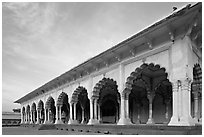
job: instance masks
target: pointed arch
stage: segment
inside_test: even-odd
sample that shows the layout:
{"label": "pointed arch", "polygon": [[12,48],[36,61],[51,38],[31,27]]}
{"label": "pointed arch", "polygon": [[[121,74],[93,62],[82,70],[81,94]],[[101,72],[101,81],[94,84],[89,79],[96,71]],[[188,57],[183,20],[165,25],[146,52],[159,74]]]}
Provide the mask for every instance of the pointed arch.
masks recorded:
{"label": "pointed arch", "polygon": [[55,105],[55,102],[52,96],[49,96],[49,97],[46,102],[45,107],[47,109],[52,107],[50,106],[54,103]]}
{"label": "pointed arch", "polygon": [[33,103],[31,109],[31,111],[36,111],[36,105],[37,104]]}
{"label": "pointed arch", "polygon": [[[168,73],[166,73],[166,69],[162,67],[161,69],[160,65],[156,64],[156,65],[152,63],[148,64],[147,63],[143,63],[140,67],[136,68],[135,71],[133,71],[127,79],[125,84],[125,88],[123,92],[123,94],[129,93],[132,89],[132,84],[133,86],[134,81],[140,79],[141,81],[142,73],[144,73],[144,71],[150,70],[154,72],[158,71],[156,72],[160,71],[160,73],[163,72],[165,78],[163,79],[161,79],[158,83],[154,84],[157,85],[153,88],[158,88],[159,85],[161,81],[166,80],[165,77],[166,79],[168,75]],[[150,89],[149,85],[143,80],[142,80],[144,83],[148,91]]]}
{"label": "pointed arch", "polygon": [[27,105],[26,110],[26,112],[30,112],[30,105]]}
{"label": "pointed arch", "polygon": [[[125,100],[129,100],[129,110],[131,121],[134,123],[146,123],[150,124],[159,123],[166,123],[166,121],[169,121],[169,116],[171,113],[171,105],[172,99],[171,101],[172,93],[172,87],[171,82],[167,79],[168,75],[165,68],[162,67],[158,64],[151,63],[147,64],[148,63],[143,63],[142,65],[134,70],[126,80],[125,87],[124,91],[122,92],[122,96]],[[146,114],[150,113],[149,116]],[[170,109],[167,111],[165,110]],[[154,118],[151,117],[154,116]]]}
{"label": "pointed arch", "polygon": [[74,91],[72,95],[71,102],[77,102],[79,99],[79,95],[82,94],[85,96],[88,95],[86,88],[82,87],[83,86],[78,86],[75,91]]}
{"label": "pointed arch", "polygon": [[37,108],[38,110],[42,110],[44,107],[44,103],[41,99],[38,103],[38,107]]}
{"label": "pointed arch", "polygon": [[112,79],[103,77],[104,78],[97,83],[96,84],[93,90],[93,94],[92,97],[95,101],[95,109],[98,110],[93,113],[95,113],[95,117],[93,117],[99,121],[99,122],[104,123],[115,123],[118,121],[119,117],[119,109],[120,99],[120,95],[118,91],[118,86],[116,81]]}
{"label": "pointed arch", "polygon": [[88,123],[88,121],[90,118],[90,102],[88,98],[88,94],[86,88],[81,86],[78,86],[75,91],[74,91],[72,95],[71,102],[75,103],[76,105],[75,104],[76,110],[76,112],[73,112],[76,114],[76,118],[75,118],[78,122],[79,123]]}
{"label": "pointed arch", "polygon": [[66,96],[68,97],[68,95],[64,92],[62,92],[59,96],[57,101],[57,105],[63,105],[63,101]]}

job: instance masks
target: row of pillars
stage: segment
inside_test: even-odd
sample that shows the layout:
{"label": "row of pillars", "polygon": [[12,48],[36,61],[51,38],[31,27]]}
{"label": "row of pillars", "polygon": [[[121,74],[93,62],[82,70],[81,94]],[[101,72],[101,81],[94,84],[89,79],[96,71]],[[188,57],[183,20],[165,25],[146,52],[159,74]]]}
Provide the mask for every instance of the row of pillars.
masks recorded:
{"label": "row of pillars", "polygon": [[[190,96],[191,92],[191,83],[188,79],[183,81],[179,81],[172,83],[173,97],[173,114],[171,119],[169,123],[169,125],[176,125],[180,126],[183,125],[187,126],[194,125],[198,122],[198,119],[199,119],[200,122],[202,118],[198,118],[198,100],[198,96],[196,91],[194,94],[194,121],[190,114],[191,108],[191,100]],[[120,118],[118,122],[118,124],[122,125],[126,125],[131,124],[131,122],[129,116],[129,96],[130,92],[127,92],[127,93],[123,95],[121,99]],[[90,100],[90,119],[88,124],[95,124],[100,123],[101,118],[100,113],[100,107],[98,103],[98,98],[94,98]],[[70,106],[70,118],[69,123],[72,124],[76,124],[78,123],[77,119],[76,102],[74,103],[72,102]],[[153,110],[152,107],[152,102],[154,98],[154,94],[151,94],[149,91],[147,97],[149,101],[149,117],[147,123],[148,124],[154,124],[154,121],[152,115]],[[23,123],[35,123],[35,118],[34,111],[32,111],[30,116],[29,112],[23,117],[22,118]],[[61,107],[63,106],[56,106],[57,110],[56,117],[56,122],[54,123],[62,123],[61,116]],[[45,108],[45,119],[44,123],[49,120],[49,110]],[[84,109],[83,107],[82,110],[82,122],[80,123],[84,123],[85,114]],[[37,111],[37,123],[39,123],[39,113],[42,111]],[[166,109],[166,117],[168,120],[168,106]],[[137,118],[140,118],[139,114]]]}
{"label": "row of pillars", "polygon": [[[170,125],[176,125],[181,126],[179,125],[191,126],[199,123],[198,120],[198,100],[197,96],[194,96],[194,115],[195,117],[193,118],[197,120],[193,120],[193,119],[190,113],[191,111],[191,81],[187,79],[182,81],[177,81],[172,84],[173,92],[173,115],[169,124]],[[201,121],[202,117],[201,119],[200,117],[200,123]]]}

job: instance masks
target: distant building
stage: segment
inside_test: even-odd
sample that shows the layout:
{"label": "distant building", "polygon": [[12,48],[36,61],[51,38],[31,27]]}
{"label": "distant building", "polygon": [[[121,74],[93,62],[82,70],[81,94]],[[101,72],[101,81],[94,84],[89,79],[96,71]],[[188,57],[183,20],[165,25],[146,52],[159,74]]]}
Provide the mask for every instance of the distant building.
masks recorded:
{"label": "distant building", "polygon": [[2,126],[16,126],[20,125],[20,120],[21,122],[20,115],[20,109],[13,109],[14,112],[2,112]]}

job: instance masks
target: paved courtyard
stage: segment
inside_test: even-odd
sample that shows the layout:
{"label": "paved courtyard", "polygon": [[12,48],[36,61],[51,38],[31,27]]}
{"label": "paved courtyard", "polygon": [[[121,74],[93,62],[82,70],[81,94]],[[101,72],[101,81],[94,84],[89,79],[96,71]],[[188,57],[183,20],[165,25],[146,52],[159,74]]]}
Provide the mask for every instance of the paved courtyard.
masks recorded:
{"label": "paved courtyard", "polygon": [[95,134],[99,134],[97,133],[90,133],[74,132],[63,130],[39,130],[35,128],[18,127],[2,127],[2,135],[86,135],[90,134],[94,135]]}

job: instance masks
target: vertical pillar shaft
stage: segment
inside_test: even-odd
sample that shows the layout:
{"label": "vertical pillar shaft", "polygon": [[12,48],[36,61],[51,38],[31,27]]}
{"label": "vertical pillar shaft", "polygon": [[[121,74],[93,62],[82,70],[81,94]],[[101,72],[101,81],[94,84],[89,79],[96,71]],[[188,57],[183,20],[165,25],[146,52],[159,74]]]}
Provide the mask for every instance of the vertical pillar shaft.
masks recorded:
{"label": "vertical pillar shaft", "polygon": [[82,108],[82,119],[81,123],[83,124],[85,121],[85,115],[84,108]]}
{"label": "vertical pillar shaft", "polygon": [[74,104],[70,103],[70,120],[73,120],[73,105]]}
{"label": "vertical pillar shaft", "polygon": [[94,118],[94,107],[93,103],[94,101],[91,97],[90,102],[90,118],[88,124],[93,124]]}
{"label": "vertical pillar shaft", "polygon": [[60,122],[62,120],[61,117],[62,119],[61,107],[60,105],[59,107],[59,118]]}
{"label": "vertical pillar shaft", "polygon": [[45,107],[44,112],[44,118],[45,116],[44,121],[44,125],[47,121],[47,109]]}
{"label": "vertical pillar shaft", "polygon": [[21,108],[21,124],[24,123],[23,116],[23,112]]}
{"label": "vertical pillar shaft", "polygon": [[125,107],[126,111],[124,112],[126,112],[125,117],[128,118],[129,118],[129,100],[127,99],[125,99]]}
{"label": "vertical pillar shaft", "polygon": [[31,115],[30,119],[30,123],[34,122],[33,121],[33,111],[29,112],[31,113],[30,117]]}
{"label": "vertical pillar shaft", "polygon": [[170,121],[168,125],[179,125],[179,119],[178,115],[179,117],[178,112],[179,108],[178,107],[178,98],[179,100],[178,95],[178,82],[177,81],[172,83],[173,99],[172,104],[173,102],[173,110],[172,108],[173,113]]}
{"label": "vertical pillar shaft", "polygon": [[100,105],[98,103],[97,107],[98,105],[98,120],[100,120]]}
{"label": "vertical pillar shaft", "polygon": [[94,104],[95,115],[95,119],[98,120],[97,105],[97,99],[93,100],[95,101]]}
{"label": "vertical pillar shaft", "polygon": [[188,79],[186,79],[181,82],[182,87],[181,85],[182,91],[182,115],[180,119],[180,124],[183,125],[187,126],[194,125],[195,125],[195,124],[192,118],[190,113],[191,107],[191,102],[190,104],[191,96],[191,92],[190,94],[191,88],[191,81]]}
{"label": "vertical pillar shaft", "polygon": [[178,87],[178,114],[179,120],[182,116],[182,112],[183,114],[182,109],[183,105],[182,98],[183,94],[182,93],[181,83],[179,80]]}
{"label": "vertical pillar shaft", "polygon": [[197,123],[198,121],[198,95],[197,91],[195,91],[194,96],[194,118],[196,121]]}
{"label": "vertical pillar shaft", "polygon": [[74,103],[74,120],[77,120],[76,111],[76,103]]}
{"label": "vertical pillar shaft", "polygon": [[36,117],[35,114],[36,110],[34,111],[33,112],[33,123],[37,122],[36,121]]}
{"label": "vertical pillar shaft", "polygon": [[50,107],[48,110],[48,116],[47,119],[48,117],[48,122],[50,122]]}
{"label": "vertical pillar shaft", "polygon": [[117,124],[120,125],[127,125],[132,124],[129,118],[129,105],[128,101],[129,93],[122,93],[121,104],[120,114],[120,118]]}
{"label": "vertical pillar shaft", "polygon": [[41,111],[37,109],[37,122],[35,123],[39,124],[39,111]]}
{"label": "vertical pillar shaft", "polygon": [[153,114],[153,110],[152,105],[154,96],[154,92],[152,95],[152,93],[148,93],[149,107],[149,117],[147,123],[148,124],[154,124],[154,121],[152,116]]}

